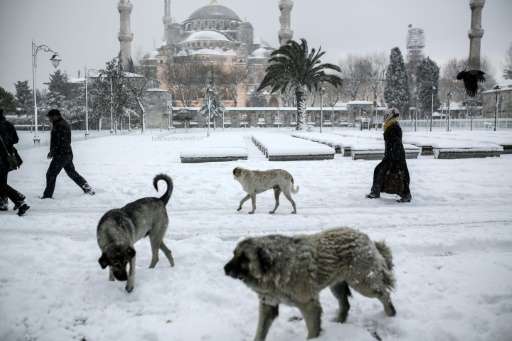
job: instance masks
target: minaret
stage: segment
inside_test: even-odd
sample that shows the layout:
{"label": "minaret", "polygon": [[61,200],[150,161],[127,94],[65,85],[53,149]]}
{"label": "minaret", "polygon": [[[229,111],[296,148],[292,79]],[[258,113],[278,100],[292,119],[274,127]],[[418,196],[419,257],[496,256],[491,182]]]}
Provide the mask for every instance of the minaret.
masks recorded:
{"label": "minaret", "polygon": [[171,24],[172,24],[171,9],[171,0],[164,0],[164,15],[163,19],[164,29],[164,39],[166,43],[169,41],[168,33],[168,29]]}
{"label": "minaret", "polygon": [[293,38],[293,32],[291,29],[291,13],[294,4],[292,0],[280,0],[279,7],[281,13],[280,20],[279,18],[281,27],[279,33],[279,42],[281,46],[285,45],[287,42]]}
{"label": "minaret", "polygon": [[130,17],[133,6],[129,0],[120,0],[118,6],[118,10],[120,14],[120,30],[118,38],[120,43],[120,57],[122,65],[124,70],[133,71],[133,63],[131,55],[131,43],[133,40],[133,34],[131,31]]}
{"label": "minaret", "polygon": [[472,12],[471,25],[471,29],[469,32],[470,45],[469,64],[469,70],[480,70],[480,62],[481,44],[481,40],[484,34],[484,31],[481,26],[482,22],[482,11],[485,4],[485,0],[470,0],[470,7]]}

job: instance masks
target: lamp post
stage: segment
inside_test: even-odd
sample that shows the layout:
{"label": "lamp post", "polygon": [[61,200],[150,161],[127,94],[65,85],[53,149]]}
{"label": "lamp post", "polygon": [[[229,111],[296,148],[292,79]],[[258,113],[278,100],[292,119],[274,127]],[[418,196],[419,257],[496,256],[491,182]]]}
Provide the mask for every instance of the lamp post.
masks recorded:
{"label": "lamp post", "polygon": [[48,53],[52,53],[50,60],[55,69],[57,68],[62,59],[59,57],[58,53],[46,45],[44,44],[38,45],[32,40],[32,65],[33,87],[34,113],[34,135],[33,139],[34,143],[40,143],[40,139],[38,135],[38,110],[37,105],[36,82],[37,56],[37,54],[41,51]]}
{"label": "lamp post", "polygon": [[497,84],[493,89],[496,91],[496,104],[494,120],[494,131],[497,131],[497,119],[499,107],[499,92],[500,88]]}
{"label": "lamp post", "polygon": [[452,92],[448,92],[447,97],[447,130],[449,133],[450,129],[450,104],[452,96]]}
{"label": "lamp post", "polygon": [[85,78],[85,137],[87,140],[87,138],[89,134],[88,115],[88,70],[86,65],[85,68],[85,74],[84,72]]}
{"label": "lamp post", "polygon": [[320,133],[322,133],[323,127],[323,98],[324,90],[326,90],[322,87],[320,87],[320,100],[321,104],[320,117]]}
{"label": "lamp post", "polygon": [[171,99],[167,101],[167,106],[169,113],[168,126],[168,130],[171,130],[173,127],[173,113],[172,96]]}
{"label": "lamp post", "polygon": [[429,131],[432,132],[433,119],[434,107],[434,92],[436,89],[436,87],[434,86],[432,86],[431,103],[431,109],[430,126]]}

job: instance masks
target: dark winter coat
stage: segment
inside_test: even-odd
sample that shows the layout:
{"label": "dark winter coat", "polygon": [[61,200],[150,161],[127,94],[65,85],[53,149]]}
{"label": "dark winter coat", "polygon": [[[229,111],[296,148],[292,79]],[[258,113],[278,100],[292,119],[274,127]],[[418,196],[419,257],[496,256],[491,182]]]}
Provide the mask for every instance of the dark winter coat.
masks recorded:
{"label": "dark winter coat", "polygon": [[395,174],[400,172],[402,175],[401,177],[402,183],[401,187],[404,188],[397,194],[406,195],[410,194],[409,183],[410,185],[410,179],[406,159],[405,150],[402,141],[402,131],[400,125],[396,122],[389,126],[384,132],[385,148],[385,154],[383,160],[375,167],[372,189],[372,193],[376,194],[380,194],[381,191],[385,191],[389,193],[394,193],[397,188],[396,183],[392,184],[386,182],[391,178],[387,177],[389,173]]}
{"label": "dark winter coat", "polygon": [[[4,118],[5,117],[0,116],[0,134],[7,149],[12,154],[14,145],[18,143],[19,139],[16,131],[13,125]],[[7,156],[4,150],[1,146],[0,148],[0,170],[6,171],[7,167]]]}
{"label": "dark winter coat", "polygon": [[384,160],[389,161],[392,165],[394,170],[398,170],[408,166],[406,164],[406,159],[405,150],[403,146],[402,139],[402,131],[400,126],[397,122],[386,129],[384,133],[385,151]]}
{"label": "dark winter coat", "polygon": [[59,119],[53,122],[53,126],[51,132],[50,152],[50,156],[54,158],[61,158],[73,155],[71,145],[71,130],[69,125],[63,118],[59,118]]}

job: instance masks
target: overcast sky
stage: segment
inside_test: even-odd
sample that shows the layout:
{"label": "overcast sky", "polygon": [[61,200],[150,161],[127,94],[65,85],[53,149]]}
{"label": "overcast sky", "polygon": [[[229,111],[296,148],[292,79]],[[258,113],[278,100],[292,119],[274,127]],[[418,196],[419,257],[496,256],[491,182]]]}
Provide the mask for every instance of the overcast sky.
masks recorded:
{"label": "overcast sky", "polygon": [[[295,32],[294,38],[306,37],[312,45],[321,46],[327,50],[329,61],[337,61],[348,54],[363,54],[388,50],[397,45],[404,51],[408,24],[423,28],[426,34],[426,54],[442,65],[450,57],[467,58],[469,47],[468,32],[470,25],[469,0],[296,0],[292,16],[292,25]],[[59,52],[63,60],[60,68],[73,76],[86,65],[93,68],[101,68],[106,61],[117,55],[119,48],[117,37],[119,29],[119,15],[117,11],[117,0],[0,0],[0,85],[12,91],[17,80],[31,80],[31,40],[47,44]],[[482,54],[491,58],[497,76],[500,80],[505,51],[512,41],[512,0],[487,0],[483,13],[483,26],[485,33],[482,44]],[[132,14],[132,31],[135,35],[132,54],[134,58],[150,51],[163,40],[163,0],[131,0],[134,6]],[[279,26],[278,0],[219,0],[220,4],[230,7],[242,18],[251,22],[255,30],[255,35],[276,46]],[[209,0],[172,0],[172,17],[181,23],[196,9],[209,3]],[[53,70],[47,59],[51,56],[41,53],[38,58],[39,65],[37,76],[39,82],[46,81]]]}

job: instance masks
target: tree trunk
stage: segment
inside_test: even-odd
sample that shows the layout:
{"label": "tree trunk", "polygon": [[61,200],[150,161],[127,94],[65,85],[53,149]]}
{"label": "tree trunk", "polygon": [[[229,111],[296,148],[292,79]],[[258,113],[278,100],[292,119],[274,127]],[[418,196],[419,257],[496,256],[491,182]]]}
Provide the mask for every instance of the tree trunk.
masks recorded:
{"label": "tree trunk", "polygon": [[297,106],[297,113],[296,117],[297,121],[296,130],[303,130],[304,122],[303,123],[304,117],[304,115],[306,111],[306,90],[304,86],[300,87],[297,87],[295,91],[296,100]]}
{"label": "tree trunk", "polygon": [[143,104],[141,100],[137,96],[136,100],[140,110],[141,114],[141,133],[144,133],[145,131],[145,109]]}

